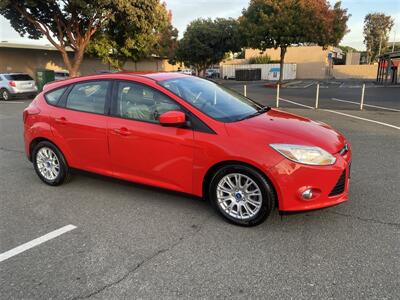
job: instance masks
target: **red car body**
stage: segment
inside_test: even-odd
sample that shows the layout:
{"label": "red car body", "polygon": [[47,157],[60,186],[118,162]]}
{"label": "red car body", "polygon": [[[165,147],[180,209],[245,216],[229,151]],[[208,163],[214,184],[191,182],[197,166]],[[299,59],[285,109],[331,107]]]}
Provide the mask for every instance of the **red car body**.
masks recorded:
{"label": "red car body", "polygon": [[[158,81],[186,76],[174,73],[160,73],[136,75],[116,73],[75,78],[49,84],[24,111],[24,137],[26,154],[31,160],[33,146],[40,141],[47,140],[56,145],[64,155],[69,167],[190,194],[202,197],[205,193],[205,184],[213,172],[220,166],[230,162],[239,162],[254,167],[265,175],[273,185],[278,201],[279,211],[297,211],[317,209],[338,204],[348,199],[348,184],[351,150],[345,137],[327,125],[288,113],[273,109],[252,118],[230,123],[215,120],[159,84]],[[47,92],[65,86],[90,80],[131,81],[146,85],[162,93],[189,111],[208,127],[207,131],[161,126],[157,124],[120,118],[109,115],[95,114],[49,105],[43,97]],[[271,143],[300,144],[320,147],[336,157],[336,161],[333,165],[325,166],[306,165],[289,160],[270,147]],[[311,188],[315,191],[312,199],[305,199],[301,196],[303,191]],[[331,193],[339,186],[339,192]]]}

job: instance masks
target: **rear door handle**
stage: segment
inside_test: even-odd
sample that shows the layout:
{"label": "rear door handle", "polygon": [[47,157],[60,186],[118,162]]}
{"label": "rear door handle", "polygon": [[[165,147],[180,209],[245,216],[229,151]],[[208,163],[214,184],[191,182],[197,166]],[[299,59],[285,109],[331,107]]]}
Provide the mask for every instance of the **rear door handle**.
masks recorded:
{"label": "rear door handle", "polygon": [[114,133],[119,134],[117,135],[127,136],[131,135],[131,133],[127,128],[123,127],[118,129],[113,129]]}
{"label": "rear door handle", "polygon": [[67,122],[66,118],[65,117],[61,117],[59,118],[55,118],[55,121],[58,123],[62,124],[66,124]]}

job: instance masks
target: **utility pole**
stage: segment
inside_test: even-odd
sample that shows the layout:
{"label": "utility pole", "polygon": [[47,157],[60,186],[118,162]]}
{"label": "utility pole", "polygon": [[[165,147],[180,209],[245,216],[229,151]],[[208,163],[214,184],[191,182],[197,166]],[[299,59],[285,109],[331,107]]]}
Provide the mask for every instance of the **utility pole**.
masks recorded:
{"label": "utility pole", "polygon": [[394,34],[392,46],[392,52],[394,52],[395,43],[396,37],[396,30],[394,30]]}

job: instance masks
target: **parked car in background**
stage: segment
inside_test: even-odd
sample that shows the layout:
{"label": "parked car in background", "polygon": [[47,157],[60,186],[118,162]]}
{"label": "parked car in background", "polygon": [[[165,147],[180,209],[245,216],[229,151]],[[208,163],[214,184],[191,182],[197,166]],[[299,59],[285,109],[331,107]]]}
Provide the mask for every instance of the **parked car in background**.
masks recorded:
{"label": "parked car in background", "polygon": [[0,99],[7,101],[12,97],[33,97],[38,93],[38,89],[34,80],[31,76],[25,73],[0,73]]}
{"label": "parked car in background", "polygon": [[220,76],[220,70],[218,69],[207,69],[205,73],[206,77],[209,78],[219,78]]}
{"label": "parked car in background", "polygon": [[317,209],[339,204],[348,199],[351,148],[345,137],[328,125],[261,105],[235,92],[208,80],[176,73],[122,74],[116,73],[75,78],[48,84],[23,113],[25,148],[27,156],[33,163],[36,173],[43,182],[53,186],[60,185],[68,178],[71,169],[80,169],[126,180],[173,190],[208,198],[220,214],[232,223],[247,226],[256,225],[265,220],[276,205],[280,211],[297,211]]}
{"label": "parked car in background", "polygon": [[179,73],[189,75],[195,75],[195,73],[193,69],[180,69],[182,70],[178,70],[177,73]]}
{"label": "parked car in background", "polygon": [[55,71],[54,70],[55,80],[63,80],[68,78],[69,76],[69,72],[65,70],[60,70],[58,71],[59,70]]}
{"label": "parked car in background", "polygon": [[115,73],[115,71],[111,70],[96,70],[95,73],[98,74],[106,74]]}

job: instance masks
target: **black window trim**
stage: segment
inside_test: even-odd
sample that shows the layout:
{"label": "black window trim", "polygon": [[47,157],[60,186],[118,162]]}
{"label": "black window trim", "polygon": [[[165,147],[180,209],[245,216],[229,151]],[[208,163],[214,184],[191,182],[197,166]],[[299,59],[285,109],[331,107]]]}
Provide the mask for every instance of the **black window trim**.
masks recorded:
{"label": "black window trim", "polygon": [[[57,107],[59,107],[68,110],[97,115],[107,116],[110,114],[108,113],[111,100],[113,84],[114,79],[106,78],[102,78],[100,79],[94,79],[84,80],[72,83],[69,86],[60,99],[57,103]],[[73,88],[78,84],[84,84],[92,82],[97,82],[100,81],[105,81],[109,82],[107,89],[107,90],[103,113],[99,113],[74,109],[66,106],[68,97]]]}
{"label": "black window trim", "polygon": [[149,121],[140,119],[136,119],[123,117],[115,113],[115,108],[117,104],[118,98],[118,86],[119,82],[127,82],[140,85],[148,88],[156,92],[160,93],[167,98],[180,107],[187,116],[189,120],[189,126],[185,129],[190,129],[194,131],[204,132],[203,133],[215,134],[217,133],[213,130],[206,124],[196,116],[189,110],[183,106],[175,100],[160,90],[141,82],[131,79],[114,79],[114,82],[112,92],[111,102],[108,108],[108,114],[110,117],[122,119],[139,122],[142,122],[159,126],[163,126],[156,122]]}
{"label": "black window trim", "polygon": [[[48,105],[56,107],[60,107],[59,104],[61,100],[69,89],[70,87],[70,85],[63,85],[45,92],[43,96],[45,100],[45,101]],[[65,89],[64,91],[55,103],[50,103],[47,98],[47,94],[49,94],[58,90],[60,90],[61,89]]]}

